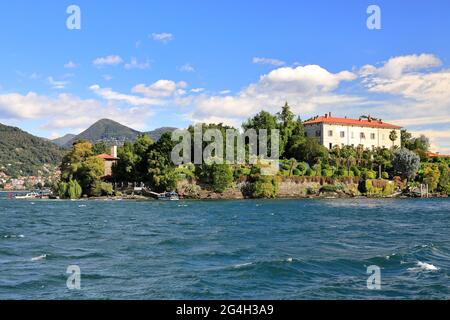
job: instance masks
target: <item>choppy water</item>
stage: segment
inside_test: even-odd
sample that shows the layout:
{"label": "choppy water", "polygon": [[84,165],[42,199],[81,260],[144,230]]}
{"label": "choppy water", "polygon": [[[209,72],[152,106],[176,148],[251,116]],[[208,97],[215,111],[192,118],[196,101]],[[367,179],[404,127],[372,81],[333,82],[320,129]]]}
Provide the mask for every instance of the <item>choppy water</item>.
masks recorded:
{"label": "choppy water", "polygon": [[[406,299],[450,299],[450,200],[442,199],[415,200],[304,200],[185,202],[65,201],[19,201],[0,199],[0,299],[344,299],[383,298]],[[81,269],[81,291],[69,291],[66,286],[68,265],[78,265]],[[381,291],[367,290],[367,268],[370,264],[381,267]]]}

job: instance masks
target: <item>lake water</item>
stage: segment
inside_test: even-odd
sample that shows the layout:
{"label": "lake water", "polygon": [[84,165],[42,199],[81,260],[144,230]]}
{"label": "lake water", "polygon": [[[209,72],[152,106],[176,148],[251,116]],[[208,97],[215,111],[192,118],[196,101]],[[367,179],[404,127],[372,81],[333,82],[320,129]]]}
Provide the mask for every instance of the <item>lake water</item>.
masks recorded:
{"label": "lake water", "polygon": [[[0,202],[0,299],[366,299],[450,299],[450,199],[408,200],[284,200],[145,202],[105,201],[27,201],[7,200],[4,193]],[[375,265],[381,267],[381,290],[367,290],[367,266]],[[68,265],[77,265],[81,270],[81,290],[69,290],[66,285]]]}

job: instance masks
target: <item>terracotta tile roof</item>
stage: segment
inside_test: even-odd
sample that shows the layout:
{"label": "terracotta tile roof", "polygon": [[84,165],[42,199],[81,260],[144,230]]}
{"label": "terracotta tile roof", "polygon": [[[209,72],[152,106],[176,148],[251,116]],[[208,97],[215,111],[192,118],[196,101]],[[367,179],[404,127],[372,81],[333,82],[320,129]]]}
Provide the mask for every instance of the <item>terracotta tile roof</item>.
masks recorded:
{"label": "terracotta tile roof", "polygon": [[108,154],[101,154],[96,156],[98,158],[100,158],[106,160],[119,160],[119,158],[113,156]]}
{"label": "terracotta tile roof", "polygon": [[440,157],[449,158],[450,156],[450,155],[444,155],[437,152],[428,152],[426,153],[427,157],[432,158]]}
{"label": "terracotta tile roof", "polygon": [[303,123],[306,125],[317,124],[321,123],[334,124],[354,126],[371,127],[375,128],[396,129],[401,129],[402,127],[384,122],[379,120],[371,119],[372,120],[366,119],[360,119],[362,120],[346,118],[333,117],[328,114],[324,116],[319,116],[315,117]]}

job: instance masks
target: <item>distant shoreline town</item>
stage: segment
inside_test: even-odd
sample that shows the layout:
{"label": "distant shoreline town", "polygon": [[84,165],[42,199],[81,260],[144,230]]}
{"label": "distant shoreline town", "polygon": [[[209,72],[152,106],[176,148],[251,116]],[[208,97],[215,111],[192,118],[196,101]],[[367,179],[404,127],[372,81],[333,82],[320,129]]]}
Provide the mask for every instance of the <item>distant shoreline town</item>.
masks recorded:
{"label": "distant shoreline town", "polygon": [[[277,114],[262,111],[242,124],[243,130],[278,130],[279,136],[277,170],[266,174],[273,164],[263,157],[254,162],[233,164],[225,161],[207,161],[203,163],[182,163],[177,165],[172,162],[173,151],[180,141],[172,139],[175,128],[162,128],[149,133],[141,133],[110,120],[102,119],[77,137],[71,135],[53,142],[34,137],[16,128],[2,126],[0,132],[10,150],[2,150],[4,159],[0,158],[0,190],[13,191],[36,189],[52,189],[54,197],[75,199],[84,198],[114,197],[125,199],[142,199],[168,193],[176,194],[183,198],[196,199],[289,198],[344,197],[448,196],[450,184],[449,171],[450,157],[431,152],[429,140],[424,136],[413,137],[407,130],[371,116],[362,116],[357,119],[334,116],[330,113],[303,121],[293,113],[287,103]],[[213,149],[213,159],[225,154],[230,145],[211,141],[201,141],[203,149]],[[212,130],[223,134],[233,128],[222,124],[203,124],[200,134]],[[194,138],[195,126],[190,126],[186,132]],[[268,139],[268,147],[276,142]]]}

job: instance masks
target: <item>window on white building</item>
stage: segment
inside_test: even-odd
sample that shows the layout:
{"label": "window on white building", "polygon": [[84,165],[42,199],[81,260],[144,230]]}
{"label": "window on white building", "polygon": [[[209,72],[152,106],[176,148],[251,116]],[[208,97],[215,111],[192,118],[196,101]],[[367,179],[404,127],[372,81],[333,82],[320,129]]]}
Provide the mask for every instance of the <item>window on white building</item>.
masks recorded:
{"label": "window on white building", "polygon": [[340,133],[340,137],[343,138],[345,138],[345,131],[341,131]]}
{"label": "window on white building", "polygon": [[333,131],[331,130],[328,131],[328,136],[331,137],[333,136]]}
{"label": "window on white building", "polygon": [[371,139],[374,140],[375,140],[376,136],[375,133],[371,133]]}
{"label": "window on white building", "polygon": [[360,136],[361,139],[365,139],[365,134],[366,133],[362,132],[361,131]]}
{"label": "window on white building", "polygon": [[351,138],[354,139],[354,132],[351,132]]}
{"label": "window on white building", "polygon": [[315,132],[316,136],[316,137],[320,137],[321,135],[321,131],[320,130],[316,130],[316,134]]}

